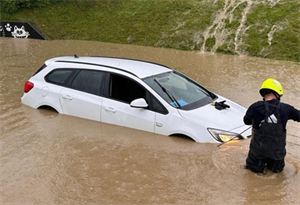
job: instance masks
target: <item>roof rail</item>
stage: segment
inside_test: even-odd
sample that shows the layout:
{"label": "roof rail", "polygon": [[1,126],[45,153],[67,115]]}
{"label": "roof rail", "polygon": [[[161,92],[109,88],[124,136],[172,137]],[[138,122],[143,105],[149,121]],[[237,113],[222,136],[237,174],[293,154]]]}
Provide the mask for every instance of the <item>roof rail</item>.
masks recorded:
{"label": "roof rail", "polygon": [[72,61],[59,60],[55,62],[71,63],[83,64],[88,65],[101,66],[109,68],[114,69],[128,73],[136,77],[138,77],[137,75],[129,71],[125,70],[121,68],[110,66],[105,65],[101,64],[91,63],[84,62]]}

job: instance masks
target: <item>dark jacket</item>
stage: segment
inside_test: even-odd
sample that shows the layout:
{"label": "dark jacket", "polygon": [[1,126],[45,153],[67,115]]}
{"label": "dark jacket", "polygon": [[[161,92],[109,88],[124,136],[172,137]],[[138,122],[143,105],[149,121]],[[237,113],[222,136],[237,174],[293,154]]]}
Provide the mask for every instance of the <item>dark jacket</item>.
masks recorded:
{"label": "dark jacket", "polygon": [[[254,103],[248,108],[248,109],[244,117],[244,123],[248,125],[253,125],[253,128],[258,129],[260,128],[260,123],[264,120],[266,111],[264,103],[264,101],[259,101]],[[299,122],[300,122],[300,110],[295,109],[294,107],[290,105],[285,103],[281,103],[281,102],[276,99],[273,100],[267,101],[266,102],[270,104],[276,105],[280,102],[280,116],[284,131],[286,130],[286,125],[288,120],[293,120]],[[275,113],[276,108],[270,106],[270,113],[276,114]]]}

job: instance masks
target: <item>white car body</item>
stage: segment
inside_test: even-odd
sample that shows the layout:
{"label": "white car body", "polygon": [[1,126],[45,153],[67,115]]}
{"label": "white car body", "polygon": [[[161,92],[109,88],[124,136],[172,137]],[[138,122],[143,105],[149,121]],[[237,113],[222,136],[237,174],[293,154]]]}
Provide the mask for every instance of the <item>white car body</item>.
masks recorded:
{"label": "white car body", "polygon": [[[211,96],[211,102],[206,101],[203,105],[192,108],[185,109],[186,102],[180,99],[175,106],[176,98],[173,103],[171,92],[166,91],[163,95],[171,97],[170,99],[164,98],[158,92],[153,89],[155,83],[151,85],[144,80],[157,75],[172,74],[173,70],[167,67],[153,63],[129,59],[102,57],[88,57],[66,56],[49,59],[45,61],[45,65],[26,82],[21,102],[33,108],[39,108],[45,106],[51,107],[59,113],[88,119],[155,133],[169,136],[174,135],[183,135],[192,139],[197,142],[225,142],[234,138],[248,138],[251,134],[251,130],[249,126],[244,125],[243,119],[246,109],[234,102],[230,100],[211,92],[207,91],[205,98],[208,100]],[[126,103],[112,98],[113,87],[112,82],[116,84],[123,79],[136,82],[146,93],[147,99],[151,99],[156,98],[159,103],[154,102],[150,109],[150,102],[142,98],[136,98]],[[74,80],[80,73],[95,76],[101,79],[100,87],[96,94],[91,94],[81,90],[73,89],[77,86]],[[55,72],[60,73],[71,73],[64,82],[64,84],[49,82],[51,75],[58,76]],[[227,108],[218,109],[213,105],[217,102],[226,101]],[[157,105],[164,110],[155,111]],[[119,89],[126,87],[124,83]],[[98,82],[97,80],[89,79],[93,82]],[[169,80],[169,78],[164,77],[164,79]],[[161,82],[157,82],[160,87]],[[79,87],[83,83],[78,83]],[[95,86],[96,91],[99,88]],[[203,95],[199,90],[199,94]],[[167,102],[171,99],[171,103]]]}

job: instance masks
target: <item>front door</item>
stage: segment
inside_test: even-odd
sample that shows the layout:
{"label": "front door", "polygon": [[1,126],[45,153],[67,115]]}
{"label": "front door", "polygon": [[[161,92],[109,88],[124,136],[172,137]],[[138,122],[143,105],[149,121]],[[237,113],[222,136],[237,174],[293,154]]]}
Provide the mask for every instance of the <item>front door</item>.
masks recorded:
{"label": "front door", "polygon": [[148,109],[142,108],[134,108],[129,105],[134,100],[140,98],[145,98],[146,94],[146,89],[135,81],[127,77],[115,74],[110,74],[109,81],[109,85],[108,96],[102,99],[101,117],[101,121],[107,123],[114,124],[126,127],[142,130],[150,132],[154,132],[155,126],[155,112]]}

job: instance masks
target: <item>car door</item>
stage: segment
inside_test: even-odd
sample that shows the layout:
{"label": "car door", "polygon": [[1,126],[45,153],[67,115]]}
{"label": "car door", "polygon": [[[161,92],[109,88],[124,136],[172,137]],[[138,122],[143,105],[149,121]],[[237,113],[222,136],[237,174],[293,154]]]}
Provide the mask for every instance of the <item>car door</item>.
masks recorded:
{"label": "car door", "polygon": [[60,93],[60,101],[62,109],[65,114],[83,118],[97,121],[101,121],[101,111],[102,97],[100,97],[101,84],[103,77],[103,72],[91,70],[80,70],[76,76],[72,81],[68,87],[63,88]]}
{"label": "car door", "polygon": [[106,97],[102,99],[101,117],[101,121],[107,123],[113,124],[126,127],[142,130],[150,132],[154,132],[155,128],[155,112],[148,109],[142,108],[135,108],[130,106],[130,102],[135,99],[141,98],[145,98],[146,92],[145,88],[138,83],[131,79],[127,77],[115,74],[110,74],[109,80],[106,82],[109,84],[108,93]]}

